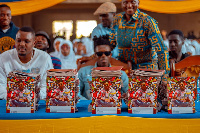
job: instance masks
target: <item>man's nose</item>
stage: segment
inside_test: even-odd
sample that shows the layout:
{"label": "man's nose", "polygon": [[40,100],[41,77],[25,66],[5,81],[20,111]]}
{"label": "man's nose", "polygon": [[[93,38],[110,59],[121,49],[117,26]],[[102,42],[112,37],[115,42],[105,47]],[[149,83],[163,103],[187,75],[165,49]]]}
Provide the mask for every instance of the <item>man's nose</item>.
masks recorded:
{"label": "man's nose", "polygon": [[175,42],[173,40],[170,45],[173,46],[175,46]]}
{"label": "man's nose", "polygon": [[21,41],[20,44],[20,46],[25,46],[25,42],[23,41]]}
{"label": "man's nose", "polygon": [[8,15],[4,15],[4,19],[8,19]]}
{"label": "man's nose", "polygon": [[106,57],[105,52],[104,54],[103,52],[102,57]]}

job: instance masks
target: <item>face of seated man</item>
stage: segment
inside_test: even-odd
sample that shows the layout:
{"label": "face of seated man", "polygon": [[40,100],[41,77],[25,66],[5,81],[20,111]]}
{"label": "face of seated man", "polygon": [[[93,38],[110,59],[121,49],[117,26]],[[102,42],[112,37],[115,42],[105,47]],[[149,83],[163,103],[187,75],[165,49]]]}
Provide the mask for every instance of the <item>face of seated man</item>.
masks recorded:
{"label": "face of seated man", "polygon": [[35,37],[35,47],[38,49],[45,51],[49,48],[48,42],[47,38],[41,35],[39,35]]}
{"label": "face of seated man", "polygon": [[109,67],[110,63],[111,53],[111,49],[109,45],[98,45],[97,47],[96,45],[95,52],[97,59],[97,66],[100,67]]}
{"label": "face of seated man", "polygon": [[176,53],[177,55],[181,52],[182,46],[184,43],[183,37],[182,39],[178,34],[172,34],[168,36],[169,44],[170,49],[172,53]]}
{"label": "face of seated man", "polygon": [[15,46],[18,53],[20,59],[22,63],[26,63],[31,60],[32,56],[33,56],[34,40],[35,40],[34,35],[30,32],[28,32],[20,31],[20,29],[16,35]]}

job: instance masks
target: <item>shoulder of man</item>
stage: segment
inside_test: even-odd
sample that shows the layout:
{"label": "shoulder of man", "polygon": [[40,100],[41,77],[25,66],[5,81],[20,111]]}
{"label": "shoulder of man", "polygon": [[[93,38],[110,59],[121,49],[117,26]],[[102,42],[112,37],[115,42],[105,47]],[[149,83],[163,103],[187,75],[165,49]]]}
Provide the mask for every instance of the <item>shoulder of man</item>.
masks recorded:
{"label": "shoulder of man", "polygon": [[98,31],[98,30],[102,28],[102,24],[101,23],[99,24],[93,29],[92,34],[93,34]]}
{"label": "shoulder of man", "polygon": [[4,52],[1,54],[0,55],[1,61],[3,59],[8,60],[9,56],[10,57],[16,56],[14,55],[14,51],[16,51],[16,49],[11,49],[9,50],[8,50]]}
{"label": "shoulder of man", "polygon": [[13,29],[11,30],[15,30],[17,32],[19,30],[19,26],[18,28],[11,20],[10,27]]}
{"label": "shoulder of man", "polygon": [[143,18],[142,19],[147,21],[150,22],[152,21],[157,24],[157,22],[154,18],[143,12],[139,12],[139,18]]}
{"label": "shoulder of man", "polygon": [[114,19],[119,19],[123,17],[124,13],[125,12],[123,12],[116,14],[114,17]]}
{"label": "shoulder of man", "polygon": [[54,56],[52,56],[49,54],[52,60],[54,60],[60,62],[60,59]]}
{"label": "shoulder of man", "polygon": [[82,67],[78,72],[78,76],[79,75],[84,73],[85,74],[90,74],[91,73],[91,69],[95,67],[93,66],[84,66],[86,67]]}
{"label": "shoulder of man", "polygon": [[38,49],[34,48],[35,52],[35,55],[36,53],[38,57],[36,58],[39,58],[43,60],[47,60],[48,58],[51,59],[51,57],[48,53]]}

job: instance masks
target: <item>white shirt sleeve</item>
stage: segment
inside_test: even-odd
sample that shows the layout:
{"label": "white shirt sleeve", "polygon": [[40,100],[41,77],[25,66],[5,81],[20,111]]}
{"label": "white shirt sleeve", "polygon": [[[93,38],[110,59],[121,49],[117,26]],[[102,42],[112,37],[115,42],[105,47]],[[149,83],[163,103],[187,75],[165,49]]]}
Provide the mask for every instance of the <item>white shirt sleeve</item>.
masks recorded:
{"label": "white shirt sleeve", "polygon": [[6,90],[7,84],[7,77],[5,71],[4,66],[2,62],[1,55],[0,57],[0,99],[6,99],[7,97],[7,88]]}
{"label": "white shirt sleeve", "polygon": [[46,82],[47,74],[47,70],[53,69],[53,66],[52,61],[50,56],[47,56],[47,60],[45,65],[44,63],[44,68],[45,66],[43,73],[42,75],[41,73],[41,77],[39,78],[41,78],[40,89],[40,97],[41,99],[45,99],[46,97]]}

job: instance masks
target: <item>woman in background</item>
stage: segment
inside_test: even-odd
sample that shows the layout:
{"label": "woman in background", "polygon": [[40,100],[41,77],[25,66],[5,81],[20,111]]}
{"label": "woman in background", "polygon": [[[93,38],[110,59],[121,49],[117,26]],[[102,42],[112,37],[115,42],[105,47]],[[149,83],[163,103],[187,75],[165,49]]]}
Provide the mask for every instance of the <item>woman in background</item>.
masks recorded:
{"label": "woman in background", "polygon": [[53,45],[55,50],[55,51],[50,53],[50,55],[55,57],[59,58],[59,46],[62,42],[63,41],[65,40],[62,38],[56,38],[54,41]]}
{"label": "woman in background", "polygon": [[61,69],[77,69],[77,66],[75,58],[75,54],[73,50],[73,45],[71,41],[67,40],[63,40],[60,44],[59,49],[59,59],[60,59],[62,64]]}

